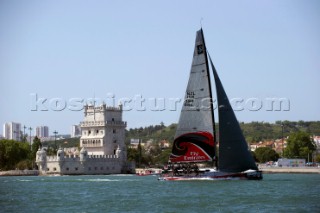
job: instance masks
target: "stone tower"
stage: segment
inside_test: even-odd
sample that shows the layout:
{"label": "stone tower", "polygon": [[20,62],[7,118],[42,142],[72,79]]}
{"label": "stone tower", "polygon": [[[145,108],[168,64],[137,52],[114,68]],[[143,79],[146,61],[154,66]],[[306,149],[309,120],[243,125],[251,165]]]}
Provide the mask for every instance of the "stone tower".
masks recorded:
{"label": "stone tower", "polygon": [[125,132],[126,122],[122,121],[122,104],[118,107],[108,107],[103,103],[101,106],[87,105],[84,106],[84,121],[80,123],[81,130],[80,147],[85,149],[89,155],[116,155],[118,150],[120,149],[126,160]]}
{"label": "stone tower", "polygon": [[39,167],[40,175],[47,175],[55,174],[64,175],[86,175],[109,174],[135,173],[135,167],[134,162],[128,162],[125,141],[125,134],[126,122],[122,122],[122,106],[116,107],[107,107],[104,103],[100,106],[86,105],[84,107],[84,118],[83,122],[80,122],[81,131],[80,146],[81,148],[80,153],[72,155],[67,155],[62,148],[58,149],[56,156],[46,156],[46,152],[45,149],[38,150],[37,155],[36,162]]}

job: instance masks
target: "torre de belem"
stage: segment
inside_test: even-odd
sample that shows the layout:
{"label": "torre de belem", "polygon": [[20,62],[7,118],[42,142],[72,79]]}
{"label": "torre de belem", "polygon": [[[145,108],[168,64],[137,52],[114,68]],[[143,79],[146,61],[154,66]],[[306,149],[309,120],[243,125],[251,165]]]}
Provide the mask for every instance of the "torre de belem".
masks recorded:
{"label": "torre de belem", "polygon": [[109,174],[116,174],[135,173],[135,166],[133,162],[127,162],[127,155],[125,143],[125,134],[126,122],[122,121],[122,104],[118,107],[110,107],[103,103],[101,106],[87,105],[84,106],[84,121],[79,123],[81,128],[80,149],[79,155],[67,155],[60,147],[56,156],[47,156],[45,148],[39,149],[36,155],[36,163],[39,169],[39,175],[86,175]]}

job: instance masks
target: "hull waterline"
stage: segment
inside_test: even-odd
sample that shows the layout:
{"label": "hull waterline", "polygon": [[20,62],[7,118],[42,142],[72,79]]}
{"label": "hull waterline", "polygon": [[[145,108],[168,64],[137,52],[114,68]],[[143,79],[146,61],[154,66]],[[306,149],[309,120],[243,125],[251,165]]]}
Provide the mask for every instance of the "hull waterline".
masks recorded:
{"label": "hull waterline", "polygon": [[194,175],[190,175],[176,176],[168,174],[164,174],[159,177],[158,180],[167,181],[188,181],[209,180],[261,180],[263,179],[261,171],[249,170],[251,171],[247,171],[238,173],[226,173],[217,171],[211,172],[206,173],[208,174]]}

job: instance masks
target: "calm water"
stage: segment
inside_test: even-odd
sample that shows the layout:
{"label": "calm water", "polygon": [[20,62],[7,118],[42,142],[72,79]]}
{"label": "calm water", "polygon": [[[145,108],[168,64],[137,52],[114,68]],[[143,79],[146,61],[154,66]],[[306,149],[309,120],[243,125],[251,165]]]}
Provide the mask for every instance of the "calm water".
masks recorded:
{"label": "calm water", "polygon": [[85,176],[73,176],[43,177],[39,176],[27,177],[0,177],[0,212],[100,212],[223,212],[320,212],[320,175],[314,174],[265,174],[263,181],[209,181],[173,182],[157,181],[156,176],[148,176],[142,177],[131,175]]}

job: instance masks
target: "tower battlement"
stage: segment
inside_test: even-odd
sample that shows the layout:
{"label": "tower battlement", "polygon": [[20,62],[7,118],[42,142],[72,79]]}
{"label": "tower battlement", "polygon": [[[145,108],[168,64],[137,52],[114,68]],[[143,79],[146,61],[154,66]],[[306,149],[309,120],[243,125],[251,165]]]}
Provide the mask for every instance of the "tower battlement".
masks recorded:
{"label": "tower battlement", "polygon": [[80,123],[81,132],[80,143],[81,151],[71,155],[66,153],[61,149],[59,149],[56,156],[46,156],[46,153],[44,149],[37,152],[36,164],[39,166],[40,174],[92,174],[116,174],[132,172],[134,171],[134,163],[127,162],[127,153],[125,143],[125,130],[127,123],[122,120],[122,106],[116,107],[109,107],[104,104],[100,106],[88,105],[84,105],[84,119]]}

